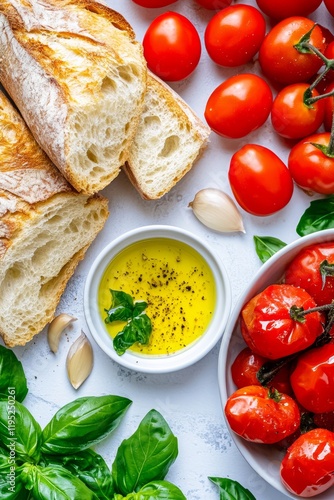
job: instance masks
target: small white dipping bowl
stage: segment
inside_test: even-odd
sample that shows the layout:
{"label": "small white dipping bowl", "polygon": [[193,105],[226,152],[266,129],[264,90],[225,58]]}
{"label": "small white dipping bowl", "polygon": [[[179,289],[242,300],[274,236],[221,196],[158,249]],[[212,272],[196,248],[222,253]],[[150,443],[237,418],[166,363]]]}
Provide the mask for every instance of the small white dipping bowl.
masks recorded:
{"label": "small white dipping bowl", "polygon": [[[90,331],[96,342],[107,355],[121,365],[139,372],[154,373],[164,373],[176,371],[191,365],[205,356],[215,345],[222,336],[229,317],[231,306],[231,293],[229,280],[224,267],[218,256],[200,238],[185,230],[176,227],[161,225],[154,225],[134,229],[117,238],[104,248],[93,263],[87,277],[84,292],[84,313]],[[98,301],[98,293],[99,285],[103,275],[111,260],[121,251],[135,242],[156,238],[164,238],[181,242],[191,247],[199,253],[209,266],[214,276],[216,291],[216,303],[213,315],[205,332],[195,341],[187,347],[173,354],[164,356],[144,355],[128,350],[121,356],[117,354],[113,347],[113,341],[107,330],[104,322],[99,312]],[[145,296],[140,298],[145,301]]]}
{"label": "small white dipping bowl", "polygon": [[[231,376],[231,366],[236,356],[246,345],[242,337],[239,327],[239,316],[244,304],[269,285],[280,280],[289,262],[304,248],[312,244],[329,241],[334,241],[334,228],[313,233],[300,238],[281,249],[263,264],[239,299],[230,316],[220,348],[218,364],[218,379],[223,412],[225,417],[224,408],[227,399],[236,389]],[[280,465],[284,454],[273,446],[251,443],[238,436],[231,429],[231,434],[239,450],[251,467],[265,480],[272,486],[283,494],[290,498],[302,498],[288,492],[281,482],[280,475]],[[334,490],[332,486],[328,491],[314,497],[319,500],[334,500]],[[228,421],[224,418],[228,427]]]}

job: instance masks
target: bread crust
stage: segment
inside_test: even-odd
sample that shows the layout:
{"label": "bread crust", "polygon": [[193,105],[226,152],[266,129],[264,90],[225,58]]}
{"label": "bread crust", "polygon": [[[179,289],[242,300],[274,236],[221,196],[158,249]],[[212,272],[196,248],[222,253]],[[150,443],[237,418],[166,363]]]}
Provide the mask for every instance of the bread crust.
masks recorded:
{"label": "bread crust", "polygon": [[[16,104],[38,143],[75,189],[84,193],[92,194],[101,190],[115,178],[125,160],[141,114],[146,86],[146,66],[141,45],[136,41],[132,28],[122,16],[105,5],[89,0],[4,0],[0,5],[0,81]],[[101,118],[98,124],[94,117],[107,105],[112,106],[112,88],[107,96],[105,82],[117,81],[119,89],[125,82],[119,74],[125,66],[132,73],[132,93],[125,102],[127,107],[119,121],[119,134],[114,143],[106,125]],[[78,120],[84,120],[86,129],[76,131]],[[128,122],[123,118],[128,114]]]}

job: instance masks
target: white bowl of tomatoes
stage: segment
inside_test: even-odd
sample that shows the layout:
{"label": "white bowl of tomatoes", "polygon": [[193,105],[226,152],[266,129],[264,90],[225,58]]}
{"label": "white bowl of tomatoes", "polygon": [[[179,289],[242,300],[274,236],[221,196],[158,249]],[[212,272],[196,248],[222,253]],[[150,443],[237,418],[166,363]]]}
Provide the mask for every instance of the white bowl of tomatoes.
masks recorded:
{"label": "white bowl of tomatoes", "polygon": [[220,348],[218,367],[218,379],[224,417],[239,450],[255,471],[278,491],[290,498],[313,497],[323,500],[334,499],[334,343],[332,322],[334,317],[333,306],[329,305],[334,299],[334,247],[334,229],[328,229],[302,237],[281,249],[264,263],[238,301],[230,317]]}

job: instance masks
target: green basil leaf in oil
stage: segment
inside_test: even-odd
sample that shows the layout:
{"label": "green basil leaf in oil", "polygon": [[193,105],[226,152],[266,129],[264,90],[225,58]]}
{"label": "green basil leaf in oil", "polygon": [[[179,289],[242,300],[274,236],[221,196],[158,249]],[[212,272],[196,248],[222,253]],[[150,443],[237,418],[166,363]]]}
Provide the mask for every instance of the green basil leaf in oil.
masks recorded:
{"label": "green basil leaf in oil", "polygon": [[286,246],[286,243],[277,238],[268,236],[259,236],[255,235],[253,238],[257,255],[263,263],[265,262],[271,257],[279,250],[285,246]]}
{"label": "green basil leaf in oil", "polygon": [[124,440],[119,447],[114,461],[112,465],[112,474],[116,490],[124,495],[138,491],[150,482],[164,479],[170,467],[177,457],[178,453],[178,445],[177,440],[167,423],[160,413],[153,409],[145,416],[132,436]]}
{"label": "green basil leaf in oil", "polygon": [[41,449],[44,454],[73,454],[88,448],[102,440],[117,427],[131,403],[129,399],[119,396],[108,395],[104,396],[91,396],[79,398],[61,408],[52,418],[43,431],[43,441]]}
{"label": "green basil leaf in oil", "polygon": [[132,318],[123,329],[123,330],[118,333],[113,340],[113,345],[115,350],[118,355],[123,355],[127,349],[137,342],[144,345],[148,343],[152,330],[151,319],[144,313],[139,314],[139,315]]}
{"label": "green basil leaf in oil", "polygon": [[331,228],[334,228],[334,196],[332,195],[325,198],[314,200],[311,202],[309,207],[305,211],[301,217],[298,223],[296,230],[299,235],[303,236],[319,231]]}
{"label": "green basil leaf in oil", "polygon": [[239,482],[227,478],[213,477],[208,477],[212,482],[218,486],[220,496],[220,500],[256,500],[255,496],[247,489],[242,486]]}

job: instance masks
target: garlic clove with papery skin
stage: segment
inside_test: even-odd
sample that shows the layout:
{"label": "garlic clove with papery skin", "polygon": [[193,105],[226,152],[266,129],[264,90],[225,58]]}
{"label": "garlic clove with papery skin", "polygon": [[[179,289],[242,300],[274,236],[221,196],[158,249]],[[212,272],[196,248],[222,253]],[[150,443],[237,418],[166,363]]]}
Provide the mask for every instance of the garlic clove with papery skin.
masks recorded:
{"label": "garlic clove with papery skin", "polygon": [[80,336],[72,345],[69,350],[66,361],[67,372],[69,380],[74,389],[78,389],[90,374],[93,368],[93,350],[90,342],[83,331]]}
{"label": "garlic clove with papery skin", "polygon": [[77,320],[77,318],[70,315],[66,313],[61,313],[53,319],[49,325],[47,335],[48,343],[52,352],[57,354],[60,338],[62,333],[69,324]]}
{"label": "garlic clove with papery skin", "polygon": [[191,207],[198,220],[206,226],[219,232],[245,232],[242,218],[240,213],[231,197],[223,191],[213,188],[206,188],[198,191],[191,203],[187,206]]}

